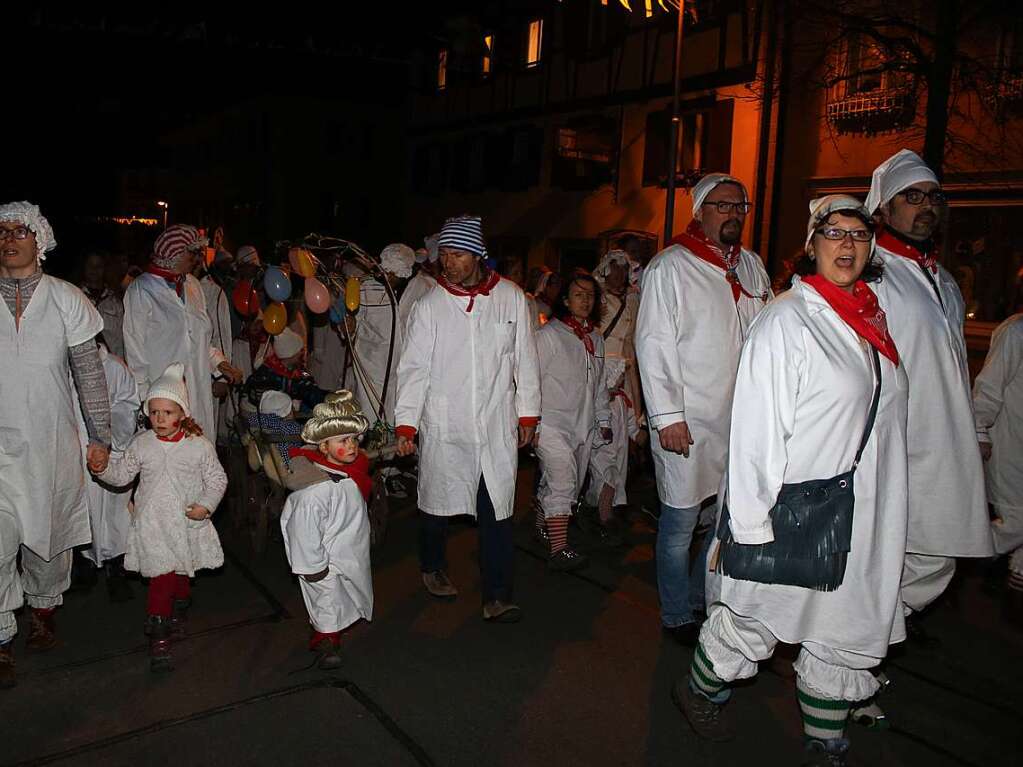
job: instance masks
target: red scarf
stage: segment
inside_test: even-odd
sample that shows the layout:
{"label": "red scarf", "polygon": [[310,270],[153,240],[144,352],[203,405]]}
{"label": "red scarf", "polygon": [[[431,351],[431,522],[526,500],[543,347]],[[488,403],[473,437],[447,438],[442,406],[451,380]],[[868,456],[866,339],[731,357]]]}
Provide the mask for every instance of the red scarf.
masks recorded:
{"label": "red scarf", "polygon": [[302,379],[306,374],[302,368],[289,369],[284,365],[276,355],[271,346],[268,350],[263,362],[264,365],[276,374],[287,379]]}
{"label": "red scarf", "polygon": [[596,355],[593,340],[591,334],[594,329],[594,324],[588,319],[581,323],[573,316],[569,315],[558,319],[568,326],[583,343],[587,352],[592,356]]}
{"label": "red scarf", "polygon": [[181,441],[185,437],[185,433],[183,429],[179,429],[174,435],[167,437],[160,436],[159,434],[155,434],[158,440],[164,442],[177,442]]}
{"label": "red scarf", "polygon": [[355,460],[349,464],[337,464],[327,458],[317,449],[306,447],[293,446],[288,451],[290,458],[303,457],[314,463],[337,472],[342,472],[354,481],[358,487],[365,501],[369,502],[372,491],[373,481],[369,473],[369,461],[367,455],[360,450]]}
{"label": "red scarf", "polygon": [[[670,241],[668,245],[677,244],[687,249],[702,260],[724,271],[726,278],[730,285],[735,303],[738,303],[739,298],[742,294],[749,298],[755,298],[741,284],[736,271],[739,264],[741,248],[738,244],[730,246],[727,252],[722,256],[720,248],[707,237],[698,221],[694,219],[690,223],[685,232],[678,235]],[[766,301],[766,297],[760,298]]]}
{"label": "red scarf", "polygon": [[180,298],[183,294],[186,275],[176,273],[158,266],[152,263],[149,263],[146,270],[147,272],[162,278],[170,285],[175,288],[176,293]]}
{"label": "red scarf", "polygon": [[854,331],[892,361],[895,365],[899,365],[899,355],[894,341],[889,333],[884,311],[880,308],[876,295],[870,287],[861,280],[856,281],[852,295],[819,275],[808,275],[801,279],[816,290]]}
{"label": "red scarf", "polygon": [[500,276],[497,272],[488,270],[486,274],[481,276],[481,281],[474,286],[467,289],[460,285],[453,284],[442,274],[437,277],[438,283],[453,295],[463,297],[469,297],[469,301],[465,311],[470,313],[474,305],[474,300],[477,295],[489,296],[490,292],[500,281]]}
{"label": "red scarf", "polygon": [[880,227],[876,235],[876,245],[897,255],[914,261],[925,269],[929,269],[933,274],[937,273],[937,261],[932,249],[922,250],[898,237],[885,227]]}

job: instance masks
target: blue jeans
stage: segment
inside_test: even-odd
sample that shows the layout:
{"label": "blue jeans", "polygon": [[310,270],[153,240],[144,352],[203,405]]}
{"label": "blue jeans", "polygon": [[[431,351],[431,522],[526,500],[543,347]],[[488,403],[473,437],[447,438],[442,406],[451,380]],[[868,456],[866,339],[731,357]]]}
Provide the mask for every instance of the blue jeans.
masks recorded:
{"label": "blue jeans", "polygon": [[665,627],[672,628],[695,621],[693,610],[705,610],[705,599],[704,594],[708,551],[712,536],[708,534],[694,563],[692,577],[690,577],[689,556],[690,545],[699,519],[702,504],[687,508],[675,508],[662,503],[656,543],[656,564],[662,623]]}

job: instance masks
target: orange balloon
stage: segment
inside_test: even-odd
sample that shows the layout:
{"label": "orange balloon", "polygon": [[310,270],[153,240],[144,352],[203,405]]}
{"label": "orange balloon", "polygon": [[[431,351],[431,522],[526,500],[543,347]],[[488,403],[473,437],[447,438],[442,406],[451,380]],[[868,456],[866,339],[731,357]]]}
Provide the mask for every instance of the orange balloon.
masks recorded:
{"label": "orange balloon", "polygon": [[304,249],[298,248],[291,248],[288,253],[288,258],[291,265],[298,274],[305,278],[313,277],[316,272],[316,264],[314,258],[310,252]]}
{"label": "orange balloon", "polygon": [[360,285],[359,279],[353,276],[347,280],[345,289],[344,298],[346,307],[350,312],[354,312],[358,310],[361,302]]}
{"label": "orange balloon", "polygon": [[287,311],[285,307],[282,303],[272,303],[263,311],[263,327],[270,335],[278,335],[284,330],[287,324]]}

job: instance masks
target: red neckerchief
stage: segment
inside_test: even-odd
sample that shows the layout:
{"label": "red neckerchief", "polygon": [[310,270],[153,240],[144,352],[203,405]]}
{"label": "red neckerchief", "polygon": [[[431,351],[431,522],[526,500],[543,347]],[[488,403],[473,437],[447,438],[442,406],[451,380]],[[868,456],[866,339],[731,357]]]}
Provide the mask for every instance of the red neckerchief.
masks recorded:
{"label": "red neckerchief", "polygon": [[584,323],[580,323],[574,316],[570,315],[558,318],[563,323],[568,326],[583,343],[587,352],[592,356],[596,355],[593,340],[591,334],[594,329],[594,324],[588,318]]}
{"label": "red neckerchief", "polygon": [[162,278],[170,285],[175,288],[176,293],[180,298],[183,294],[186,275],[176,273],[158,266],[150,262],[146,269],[147,272]]}
{"label": "red neckerchief", "polygon": [[899,365],[899,355],[894,341],[889,333],[884,311],[880,307],[875,293],[862,279],[855,283],[853,293],[848,293],[819,275],[808,275],[801,279],[815,289],[856,333],[876,348],[896,365]]}
{"label": "red neckerchief", "polygon": [[623,399],[628,408],[632,410],[633,404],[623,388],[616,388],[610,391],[610,397],[612,401],[617,398]]}
{"label": "red neckerchief", "polygon": [[937,261],[932,248],[923,250],[907,242],[883,226],[878,229],[876,236],[876,245],[897,255],[914,261],[924,268],[935,274],[937,273]]}
{"label": "red neckerchief", "polygon": [[482,276],[480,282],[471,288],[466,289],[463,286],[454,284],[447,280],[443,274],[439,275],[437,279],[438,283],[453,295],[463,297],[469,297],[469,301],[465,311],[470,313],[474,305],[474,300],[477,295],[489,296],[491,290],[497,285],[500,280],[500,276],[497,272],[488,270],[486,274]]}
{"label": "red neckerchief", "polygon": [[360,450],[355,460],[349,464],[338,464],[328,459],[317,449],[306,447],[295,446],[288,449],[289,458],[303,457],[318,465],[323,466],[336,472],[342,472],[354,481],[358,487],[365,501],[369,501],[372,491],[373,481],[369,473],[369,461],[367,455]]}
{"label": "red neckerchief", "polygon": [[707,237],[698,221],[694,219],[690,223],[685,232],[678,235],[670,241],[668,245],[677,244],[687,249],[702,260],[724,271],[726,279],[730,285],[735,303],[738,303],[739,298],[742,294],[749,298],[755,298],[741,284],[736,271],[740,260],[741,246],[737,244],[730,246],[727,252],[722,255],[720,249]]}
{"label": "red neckerchief", "polygon": [[289,369],[277,358],[271,346],[263,360],[263,364],[276,374],[288,379],[299,379],[305,377],[306,373],[301,368]]}
{"label": "red neckerchief", "polygon": [[156,436],[159,441],[166,442],[177,442],[181,441],[185,437],[185,433],[183,429],[179,429],[174,435],[167,437],[163,437],[156,433]]}

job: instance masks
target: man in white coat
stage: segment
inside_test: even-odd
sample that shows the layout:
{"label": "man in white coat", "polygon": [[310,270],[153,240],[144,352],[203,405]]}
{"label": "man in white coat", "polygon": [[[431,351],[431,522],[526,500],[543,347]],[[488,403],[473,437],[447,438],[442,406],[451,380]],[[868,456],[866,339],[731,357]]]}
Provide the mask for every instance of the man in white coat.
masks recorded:
{"label": "man in white coat", "polygon": [[662,624],[681,644],[694,645],[700,627],[693,610],[704,608],[705,546],[690,581],[689,550],[703,503],[716,495],[725,470],[733,389],[740,353],[750,323],[771,296],[770,281],[758,255],[741,247],[742,229],[751,204],[742,182],[724,174],[709,174],[693,190],[693,219],[687,230],[653,258],[644,273],[635,342],[649,425],[658,435],[651,439],[661,509],[656,546],[656,560]]}
{"label": "man in white coat", "polygon": [[[233,364],[233,338],[230,300],[224,288],[233,259],[229,252],[217,249],[214,264],[207,267],[204,260],[196,276],[203,291],[207,312],[212,324],[212,346],[221,350],[227,362]],[[212,388],[215,400],[214,405],[217,415],[217,433],[205,435],[215,443],[226,444],[229,437],[228,421],[235,416],[229,395],[229,389],[224,375],[218,371],[213,377]]]}
{"label": "man in white coat", "polygon": [[884,277],[875,290],[905,364],[910,386],[908,425],[909,467],[909,528],[901,591],[909,638],[924,642],[932,641],[913,616],[941,595],[953,577],[956,557],[986,557],[993,553],[985,496],[983,472],[972,407],[964,330],[964,301],[953,276],[937,262],[933,236],[939,227],[945,200],[935,173],[913,152],[904,148],[879,166],[874,172],[865,207],[882,221],[875,249],[884,266]]}
{"label": "man in white coat", "polygon": [[231,383],[241,383],[241,374],[228,361],[222,350],[212,342],[213,325],[207,312],[205,298],[199,283],[191,274],[196,258],[200,257],[206,242],[194,227],[177,224],[169,227],[157,238],[147,271],[134,280],[125,294],[124,339],[127,362],[137,382],[141,401],[146,401],[151,383],[161,376],[172,362],[181,362],[185,367],[185,377],[192,394],[192,416],[208,438],[215,439],[217,423],[211,384],[213,369],[223,374]]}
{"label": "man in white coat", "polygon": [[975,380],[973,394],[977,433],[982,455],[985,461],[988,500],[997,515],[991,526],[997,554],[1009,554],[1009,587],[1016,592],[1023,592],[1023,313],[1010,317],[994,331],[984,367]]}
{"label": "man in white coat", "polygon": [[523,291],[481,264],[486,254],[480,218],[466,216],[447,220],[438,242],[443,273],[438,279],[440,287],[421,298],[413,307],[399,368],[396,416],[399,455],[411,455],[416,449],[413,439],[420,437],[419,507],[421,511],[420,563],[424,584],[431,595],[452,600],[457,594],[446,573],[445,538],[448,517],[467,514],[477,517],[479,526],[483,616],[487,621],[508,622],[518,621],[522,612],[511,602],[513,558],[512,519],[517,469],[517,449],[531,442],[541,409],[537,353]]}
{"label": "man in white coat", "polygon": [[439,253],[437,245],[438,235],[432,235],[424,239],[426,247],[415,252],[415,260],[418,267],[412,277],[405,286],[399,301],[399,322],[403,332],[407,326],[412,308],[417,301],[437,285],[436,275],[439,268]]}

